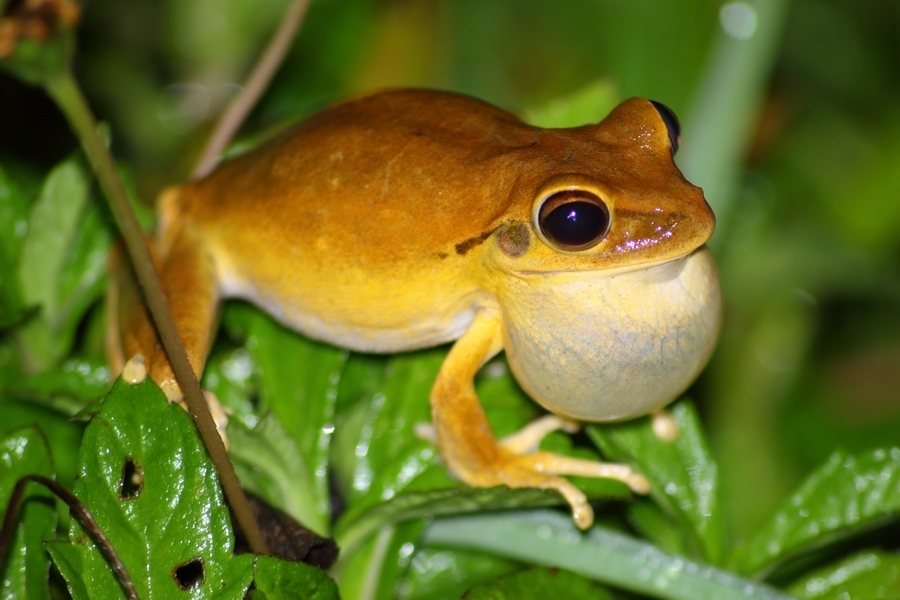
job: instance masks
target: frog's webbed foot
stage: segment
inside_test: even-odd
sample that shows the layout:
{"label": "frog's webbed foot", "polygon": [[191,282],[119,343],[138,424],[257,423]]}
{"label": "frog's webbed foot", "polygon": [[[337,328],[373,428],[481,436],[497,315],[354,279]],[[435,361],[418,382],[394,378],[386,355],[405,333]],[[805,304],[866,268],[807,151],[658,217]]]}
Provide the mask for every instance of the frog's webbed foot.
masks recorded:
{"label": "frog's webbed foot", "polygon": [[518,455],[518,460],[531,463],[534,469],[540,472],[561,475],[573,475],[585,477],[615,479],[623,482],[633,491],[640,494],[649,493],[649,483],[645,477],[627,465],[580,459],[537,451],[538,445],[547,434],[557,430],[562,430],[572,434],[580,429],[580,423],[554,415],[547,415],[528,425],[518,432],[506,437],[499,441],[500,448],[514,455]]}
{"label": "frog's webbed foot", "polygon": [[634,492],[645,493],[650,489],[647,480],[627,466],[573,458],[542,451],[533,451],[544,436],[558,429],[569,431],[577,430],[578,425],[572,421],[551,415],[538,420],[517,433],[499,441],[495,438],[474,390],[473,379],[480,366],[501,348],[500,322],[497,316],[486,311],[478,315],[468,330],[453,347],[440,371],[431,395],[434,429],[441,453],[448,468],[458,478],[470,485],[480,487],[503,485],[513,488],[534,488],[558,491],[571,507],[574,521],[579,528],[586,529],[593,523],[593,511],[584,493],[562,476],[571,475],[590,477],[614,478],[625,482]]}

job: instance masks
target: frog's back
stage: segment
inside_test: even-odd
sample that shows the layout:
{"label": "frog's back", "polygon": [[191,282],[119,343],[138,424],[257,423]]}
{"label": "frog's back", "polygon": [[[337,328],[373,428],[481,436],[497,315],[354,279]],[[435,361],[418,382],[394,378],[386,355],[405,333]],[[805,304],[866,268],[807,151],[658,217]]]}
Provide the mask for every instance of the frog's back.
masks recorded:
{"label": "frog's back", "polygon": [[[477,100],[455,94],[417,90],[380,93],[339,104],[318,113],[271,143],[223,165],[207,178],[182,188],[175,207],[182,221],[199,230],[216,263],[223,294],[249,298],[306,334],[359,349],[392,351],[406,347],[427,346],[457,338],[468,325],[478,304],[486,301],[477,284],[478,248],[502,221],[514,215],[518,170],[509,167],[516,149],[533,146],[535,131],[509,114]],[[527,219],[527,205],[517,217]]]}
{"label": "frog's back", "polygon": [[[345,255],[352,255],[375,263],[422,259],[425,254],[456,254],[456,246],[471,247],[478,236],[490,233],[510,210],[511,194],[517,175],[509,166],[511,150],[533,146],[535,131],[508,113],[472,98],[444,92],[405,90],[377,94],[331,106],[260,149],[225,165],[211,177],[193,186],[184,201],[197,203],[184,210],[202,212],[202,219],[222,230],[238,224],[242,228],[277,217],[280,230],[290,236],[284,243],[311,243]],[[216,216],[242,214],[243,218],[223,223]]]}

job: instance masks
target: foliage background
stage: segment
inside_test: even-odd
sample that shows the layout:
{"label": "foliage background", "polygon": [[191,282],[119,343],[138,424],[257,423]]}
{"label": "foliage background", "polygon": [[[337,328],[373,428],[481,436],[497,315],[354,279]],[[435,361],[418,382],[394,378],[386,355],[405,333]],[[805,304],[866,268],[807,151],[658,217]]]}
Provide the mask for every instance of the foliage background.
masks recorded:
{"label": "foliage background", "polygon": [[[733,85],[726,72],[721,82],[709,78],[719,50],[721,3],[707,0],[596,0],[316,0],[285,66],[243,130],[251,136],[276,129],[338,98],[375,87],[415,85],[460,90],[513,110],[539,106],[602,78],[620,98],[639,95],[663,101],[683,117],[687,175],[706,190],[721,219],[712,246],[720,266],[726,305],[722,339],[713,361],[690,395],[697,401],[720,468],[728,527],[739,539],[755,530],[797,483],[838,446],[854,451],[897,443],[900,426],[900,128],[900,70],[896,68],[900,36],[900,2],[893,0],[796,0],[790,3],[771,65],[764,56],[758,60],[763,77],[752,82],[722,127],[748,119],[751,127],[732,186],[702,168],[718,161],[714,148],[692,147],[705,86]],[[216,112],[230,96],[286,5],[283,0],[250,3],[243,0],[93,0],[85,5],[76,67],[95,112],[112,127],[112,145],[143,200],[150,201],[165,184],[184,178]],[[36,188],[47,169],[77,147],[60,115],[42,93],[0,73],[0,161],[22,186]],[[80,428],[44,408],[17,403],[3,406],[4,423],[47,422],[62,476],[72,478]],[[87,358],[99,357],[97,318],[82,327],[78,352]]]}

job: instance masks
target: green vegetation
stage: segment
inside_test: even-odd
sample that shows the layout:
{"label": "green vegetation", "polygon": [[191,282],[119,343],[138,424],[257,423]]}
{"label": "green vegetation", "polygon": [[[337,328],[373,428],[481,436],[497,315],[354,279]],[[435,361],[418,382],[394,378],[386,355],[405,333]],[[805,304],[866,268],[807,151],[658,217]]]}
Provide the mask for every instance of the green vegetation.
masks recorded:
{"label": "green vegetation", "polygon": [[[434,448],[415,435],[415,426],[429,420],[428,391],[447,348],[389,357],[358,355],[301,338],[247,304],[230,302],[202,384],[231,409],[231,455],[246,487],[342,547],[330,580],[313,567],[232,554],[233,539],[216,478],[184,412],[163,402],[153,385],[112,385],[104,357],[106,256],[117,234],[98,186],[70,130],[41,90],[0,70],[0,507],[23,474],[53,476],[83,500],[116,548],[142,597],[176,597],[173,569],[201,556],[206,577],[187,592],[193,598],[242,598],[253,580],[253,598],[312,597],[431,599],[533,597],[874,599],[900,596],[897,517],[900,512],[900,205],[900,72],[895,67],[899,0],[806,0],[719,4],[702,1],[316,0],[283,68],[244,128],[233,152],[343,96],[374,87],[408,85],[456,89],[518,111],[533,122],[560,127],[599,119],[619,100],[636,94],[663,101],[682,117],[684,132],[679,160],[689,179],[703,187],[720,220],[711,245],[720,268],[726,309],[720,346],[701,380],[671,409],[683,432],[674,445],[658,441],[646,420],[587,428],[586,435],[551,434],[545,449],[628,462],[648,475],[653,492],[636,500],[617,482],[577,480],[595,502],[598,524],[585,534],[573,528],[558,497],[533,490],[469,490],[448,477]],[[77,33],[75,70],[117,158],[134,204],[145,209],[164,185],[185,178],[214,118],[279,20],[286,2],[250,3],[240,0],[95,0],[86,6]],[[32,482],[0,583],[2,597],[124,597],[109,567],[68,511]],[[498,358],[485,369],[476,384],[498,436],[510,434],[540,414]],[[140,496],[122,499],[123,464],[140,466]]]}

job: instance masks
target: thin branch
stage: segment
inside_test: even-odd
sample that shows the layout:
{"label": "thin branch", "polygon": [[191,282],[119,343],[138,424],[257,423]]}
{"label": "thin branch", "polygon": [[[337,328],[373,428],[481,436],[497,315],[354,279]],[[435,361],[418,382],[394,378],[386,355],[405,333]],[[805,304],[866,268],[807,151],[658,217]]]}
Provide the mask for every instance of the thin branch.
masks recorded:
{"label": "thin branch", "polygon": [[25,486],[31,481],[42,485],[47,488],[70,507],[73,515],[82,525],[89,534],[109,563],[127,596],[130,600],[139,600],[139,596],[123,562],[112,544],[87,507],[73,494],[67,489],[55,481],[46,477],[38,475],[27,475],[18,480],[9,501],[0,534],[0,562],[4,559],[16,525],[19,506],[22,500]]}
{"label": "thin branch", "polygon": [[243,89],[231,103],[219,120],[213,133],[192,175],[192,179],[199,179],[209,174],[217,164],[219,156],[236,132],[260,97],[281,64],[301,24],[309,5],[309,0],[294,0],[286,11],[280,27],[271,40],[263,55],[254,68]]}
{"label": "thin branch", "polygon": [[185,401],[218,472],[223,490],[238,522],[245,533],[252,550],[256,553],[268,553],[266,544],[233,467],[205,400],[196,375],[188,360],[187,355],[153,265],[144,235],[130,205],[113,159],[97,132],[95,120],[79,87],[70,70],[66,69],[46,79],[46,88],[64,113],[79,139],[105,193],[125,240],[125,244],[177,381],[184,395]]}

